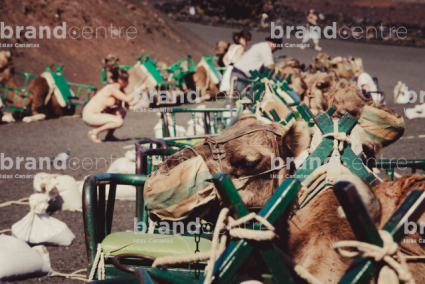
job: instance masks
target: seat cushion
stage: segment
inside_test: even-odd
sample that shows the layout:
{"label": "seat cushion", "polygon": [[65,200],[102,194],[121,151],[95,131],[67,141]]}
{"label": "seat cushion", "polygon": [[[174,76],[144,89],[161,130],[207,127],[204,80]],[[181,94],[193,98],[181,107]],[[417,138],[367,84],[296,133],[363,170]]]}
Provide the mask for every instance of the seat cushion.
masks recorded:
{"label": "seat cushion", "polygon": [[[143,254],[155,257],[158,257],[174,255],[181,255],[194,253],[196,249],[196,245],[194,237],[159,234],[136,234],[133,232],[118,232],[108,235],[101,243],[105,255],[109,253],[112,256],[128,253]],[[200,252],[208,252],[211,248],[211,241],[207,239],[201,238],[199,244],[199,248]]]}

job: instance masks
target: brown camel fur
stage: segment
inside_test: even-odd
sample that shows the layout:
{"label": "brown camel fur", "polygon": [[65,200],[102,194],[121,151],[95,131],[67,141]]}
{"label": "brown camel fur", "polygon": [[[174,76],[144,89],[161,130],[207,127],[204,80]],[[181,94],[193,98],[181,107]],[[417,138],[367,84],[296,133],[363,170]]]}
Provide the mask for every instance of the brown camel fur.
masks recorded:
{"label": "brown camel fur", "polygon": [[329,63],[331,59],[331,57],[325,53],[320,53],[313,57],[313,63],[309,65],[310,73],[314,74],[315,72],[315,70],[325,71],[325,72],[329,70]]}
{"label": "brown camel fur", "polygon": [[[388,181],[371,189],[380,200],[382,204],[382,210],[381,227],[385,224],[407,196],[407,194],[413,190],[418,190],[425,191],[425,176],[417,174],[413,174],[404,176],[395,181]],[[401,243],[400,242],[402,252],[407,255],[425,256],[425,244],[420,243],[419,239],[424,239],[424,235],[417,233],[407,235]],[[425,274],[422,272],[425,271],[425,263],[422,259],[421,261],[408,260],[409,269],[415,279],[416,283],[425,283]],[[420,222],[425,223],[425,214],[423,214],[417,223],[420,224]],[[418,233],[420,227],[418,224]]]}
{"label": "brown camel fur", "polygon": [[317,71],[333,73],[337,76],[341,78],[350,78],[353,76],[353,72],[351,64],[346,58],[338,57],[332,58],[325,53],[320,53],[313,57],[313,63],[309,65],[309,69],[311,74],[317,73]]}
{"label": "brown camel fur", "polygon": [[220,41],[216,43],[215,54],[218,58],[218,62],[217,63],[219,67],[225,67],[225,66],[223,62],[223,58],[227,52],[230,45],[230,44],[224,41]]}
{"label": "brown camel fur", "polygon": [[[45,78],[38,76],[30,82],[26,89],[31,92],[26,102],[27,106],[31,106],[29,114],[31,115],[23,118],[23,122],[28,122],[45,119],[46,118],[56,118],[61,116],[74,114],[75,110],[75,106],[72,106],[69,110],[67,107],[63,108],[60,105],[53,94],[51,98],[47,103],[45,101],[49,91],[49,87]],[[0,54],[0,62],[7,58],[7,64],[2,67],[0,74],[1,79],[0,84],[6,86],[17,88],[18,86],[15,77],[15,72],[10,52],[1,51]],[[13,104],[15,95],[14,91],[9,91],[7,95],[6,104]],[[19,95],[16,101],[16,105],[23,105],[24,97]]]}
{"label": "brown camel fur", "polygon": [[189,74],[185,77],[186,81],[186,85],[189,90],[199,90],[200,102],[205,102],[213,100],[219,92],[219,88],[212,80],[208,78],[207,70],[202,66],[198,66],[195,73]]}
{"label": "brown camel fur", "polygon": [[109,54],[107,57],[102,59],[102,63],[103,63],[106,70],[106,82],[109,83],[113,83],[113,77],[114,71],[115,73],[118,68],[119,62],[119,58],[113,54]]}
{"label": "brown camel fur", "polygon": [[[231,179],[235,179],[260,173],[271,169],[271,153],[273,153],[271,140],[276,138],[280,156],[286,163],[286,157],[296,157],[303,151],[308,148],[311,140],[310,130],[306,122],[300,121],[294,124],[288,131],[280,124],[275,123],[267,125],[283,135],[281,136],[276,136],[270,132],[268,134],[264,131],[259,131],[239,137],[224,144],[226,156],[222,161],[224,172],[228,173]],[[286,174],[293,174],[294,168],[292,164],[276,172],[272,172],[233,182],[237,189],[246,208],[261,208],[265,204],[281,182],[283,181]],[[201,155],[212,175],[222,172],[219,161],[212,158],[212,154],[208,145],[198,141],[192,148],[200,155]],[[224,137],[243,129],[249,129],[249,127],[261,125],[254,116],[241,117],[232,127],[223,132],[220,137]],[[279,222],[275,224],[278,235],[283,237],[277,240],[278,245],[285,251],[288,251],[287,244],[285,237],[287,234],[287,220],[293,206],[289,206],[287,211],[282,217]],[[177,166],[179,162],[178,157],[191,158],[195,156],[192,150],[186,149],[169,157],[169,158],[158,170],[163,171]],[[202,219],[215,223],[221,206],[219,200],[210,210],[207,216]],[[273,178],[271,174],[276,174],[280,178]]]}
{"label": "brown camel fur", "polygon": [[[314,198],[307,206],[296,212],[290,223],[290,239],[289,244],[290,254],[294,261],[306,269],[318,279],[324,283],[337,283],[350,264],[352,260],[339,256],[332,248],[333,243],[343,240],[356,240],[352,230],[347,221],[336,214],[339,204],[332,190],[328,189]],[[384,225],[406,197],[409,192],[415,189],[425,190],[425,176],[417,174],[404,176],[396,181],[387,181],[371,189],[380,203],[379,214],[371,214],[378,228]],[[425,256],[425,245],[418,241],[424,237],[416,233],[408,236],[400,243],[403,254]],[[425,283],[425,276],[423,272],[425,268],[423,261],[408,261],[409,269],[415,279],[416,283]],[[418,222],[425,222],[425,213]]]}
{"label": "brown camel fur", "polygon": [[338,77],[332,74],[322,73],[308,75],[304,80],[307,86],[307,89],[303,98],[302,102],[308,106],[313,114],[316,115],[326,110],[330,107],[329,102],[330,97],[329,96],[330,91],[348,87],[355,85],[350,80],[338,78]]}

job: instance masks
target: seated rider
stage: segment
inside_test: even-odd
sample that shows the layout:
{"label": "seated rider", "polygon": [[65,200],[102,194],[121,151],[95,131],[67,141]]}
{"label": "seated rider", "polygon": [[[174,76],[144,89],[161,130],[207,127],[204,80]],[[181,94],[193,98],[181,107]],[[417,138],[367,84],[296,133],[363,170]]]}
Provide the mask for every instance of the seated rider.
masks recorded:
{"label": "seated rider", "polygon": [[[130,105],[134,105],[134,92],[130,95],[126,95],[123,90],[128,84],[128,78],[129,76],[126,70],[118,69],[113,76],[114,83],[107,85],[98,92],[96,94],[83,109],[82,118],[85,123],[90,126],[96,128],[89,131],[88,134],[89,138],[95,143],[99,143],[103,142],[98,137],[99,133],[108,130],[105,141],[120,141],[120,139],[116,138],[113,134],[115,130],[123,125],[126,113],[126,109],[121,106],[121,101],[125,102]],[[146,84],[143,84],[139,89],[146,89]]]}
{"label": "seated rider", "polygon": [[272,69],[275,67],[272,53],[277,50],[282,48],[282,39],[267,37],[264,42],[262,42],[255,44],[246,52],[242,56],[234,65],[230,78],[236,77],[238,78],[239,90],[240,91],[250,83],[245,82],[243,79],[251,78],[249,71],[254,70],[261,71],[259,70],[265,67]]}

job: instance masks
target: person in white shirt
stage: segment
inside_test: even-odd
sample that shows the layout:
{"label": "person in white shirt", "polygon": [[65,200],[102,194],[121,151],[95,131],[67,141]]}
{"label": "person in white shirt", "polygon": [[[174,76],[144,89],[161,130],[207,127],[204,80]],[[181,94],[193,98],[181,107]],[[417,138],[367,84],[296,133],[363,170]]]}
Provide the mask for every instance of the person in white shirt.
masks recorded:
{"label": "person in white shirt", "polygon": [[357,85],[361,91],[362,90],[363,90],[371,95],[373,100],[376,102],[381,102],[383,99],[381,94],[376,92],[378,91],[378,90],[376,85],[372,78],[369,74],[364,71],[362,60],[361,58],[351,58],[351,63],[353,68],[353,72],[356,80]]}
{"label": "person in white shirt", "polygon": [[227,67],[225,73],[224,73],[220,83],[220,92],[229,92],[231,87],[231,75],[233,68],[234,64],[241,58],[244,52],[246,47],[249,43],[251,39],[251,33],[245,29],[240,32],[233,34],[233,39],[235,43],[230,46],[226,54],[224,55],[223,60],[224,65]]}
{"label": "person in white shirt", "polygon": [[[272,54],[275,50],[282,49],[282,39],[267,37],[264,42],[258,43],[254,45],[246,52],[242,56],[235,64],[231,74],[231,78],[235,77],[244,79],[251,78],[249,71],[254,70],[259,70],[263,67],[274,69],[275,66]],[[244,81],[239,80],[238,84],[243,87],[239,89],[242,90],[248,83]]]}

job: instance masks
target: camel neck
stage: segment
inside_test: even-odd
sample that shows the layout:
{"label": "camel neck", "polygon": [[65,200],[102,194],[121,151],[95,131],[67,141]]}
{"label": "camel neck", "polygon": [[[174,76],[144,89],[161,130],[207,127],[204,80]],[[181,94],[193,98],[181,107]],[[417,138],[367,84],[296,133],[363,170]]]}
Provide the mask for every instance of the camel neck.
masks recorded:
{"label": "camel neck", "polygon": [[5,86],[16,88],[18,88],[18,86],[15,77],[15,73],[14,68],[13,66],[3,71],[7,74],[6,75],[4,79],[5,80],[2,80],[1,84]]}

